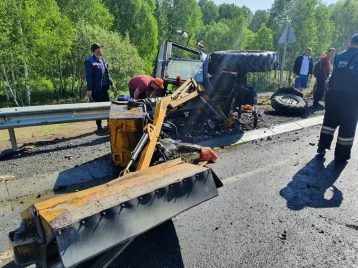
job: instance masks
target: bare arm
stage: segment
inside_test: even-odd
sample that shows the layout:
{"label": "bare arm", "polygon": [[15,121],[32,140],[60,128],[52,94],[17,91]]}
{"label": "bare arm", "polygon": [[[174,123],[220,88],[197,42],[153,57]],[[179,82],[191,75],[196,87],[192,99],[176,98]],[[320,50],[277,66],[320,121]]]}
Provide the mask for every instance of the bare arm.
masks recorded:
{"label": "bare arm", "polygon": [[134,99],[138,99],[140,92],[138,88],[137,88],[134,93]]}

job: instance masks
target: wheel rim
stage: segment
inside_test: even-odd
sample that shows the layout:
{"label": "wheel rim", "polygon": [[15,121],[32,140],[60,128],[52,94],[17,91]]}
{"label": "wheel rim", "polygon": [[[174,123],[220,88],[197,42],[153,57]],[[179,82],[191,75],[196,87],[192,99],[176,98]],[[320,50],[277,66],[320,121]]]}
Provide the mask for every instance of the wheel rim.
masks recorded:
{"label": "wheel rim", "polygon": [[292,105],[298,105],[299,103],[294,97],[288,96],[280,96],[280,100],[285,103]]}

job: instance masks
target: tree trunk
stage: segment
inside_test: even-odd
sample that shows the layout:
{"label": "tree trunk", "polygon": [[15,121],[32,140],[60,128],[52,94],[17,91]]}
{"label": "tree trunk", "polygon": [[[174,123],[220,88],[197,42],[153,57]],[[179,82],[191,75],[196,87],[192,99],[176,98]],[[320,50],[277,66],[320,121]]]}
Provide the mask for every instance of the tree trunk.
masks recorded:
{"label": "tree trunk", "polygon": [[58,65],[59,79],[59,84],[60,88],[59,91],[62,97],[65,97],[65,93],[63,79],[61,65],[60,60],[58,60],[57,65]]}
{"label": "tree trunk", "polygon": [[29,72],[28,65],[25,61],[24,66],[24,71],[25,85],[26,93],[27,105],[30,106],[31,104],[31,89],[29,79]]}
{"label": "tree trunk", "polygon": [[291,69],[288,73],[289,77],[288,75],[288,85],[291,86],[292,82],[292,73]]}
{"label": "tree trunk", "polygon": [[15,66],[13,54],[11,52],[11,67],[10,69],[12,82],[13,86],[12,89],[15,96],[17,96],[18,82],[17,84],[18,80],[15,74],[14,67]]}
{"label": "tree trunk", "polygon": [[17,106],[20,106],[17,100],[17,98],[16,93],[15,95],[12,86],[11,88],[11,83],[9,82],[5,67],[3,64],[2,68],[4,76],[5,79],[8,87],[8,91],[14,102]]}

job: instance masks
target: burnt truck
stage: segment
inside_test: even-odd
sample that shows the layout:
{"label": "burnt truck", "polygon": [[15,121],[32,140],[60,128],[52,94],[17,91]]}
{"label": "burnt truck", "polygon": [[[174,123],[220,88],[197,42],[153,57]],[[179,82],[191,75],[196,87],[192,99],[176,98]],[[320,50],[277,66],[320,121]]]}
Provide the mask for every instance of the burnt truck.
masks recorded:
{"label": "burnt truck", "polygon": [[179,129],[192,133],[205,130],[211,130],[227,128],[240,125],[240,119],[243,113],[249,113],[252,119],[254,129],[257,125],[258,114],[256,109],[257,99],[257,91],[254,85],[249,85],[247,75],[251,72],[265,72],[277,69],[279,62],[279,57],[278,52],[266,51],[257,51],[249,50],[241,51],[231,50],[214,52],[206,55],[201,49],[194,48],[170,41],[166,41],[159,49],[154,71],[153,76],[163,78],[165,82],[165,94],[171,94],[171,88],[179,86],[185,81],[192,78],[203,87],[200,97],[185,104],[179,109],[171,114],[167,119],[177,123]]}

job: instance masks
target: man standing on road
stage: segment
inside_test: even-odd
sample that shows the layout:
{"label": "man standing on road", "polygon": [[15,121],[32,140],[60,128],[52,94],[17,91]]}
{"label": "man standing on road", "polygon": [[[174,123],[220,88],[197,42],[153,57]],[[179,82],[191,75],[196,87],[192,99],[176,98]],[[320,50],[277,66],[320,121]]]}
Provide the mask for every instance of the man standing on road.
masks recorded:
{"label": "man standing on road", "polygon": [[356,33],[348,44],[349,48],[335,57],[333,73],[329,81],[329,90],[327,91],[325,104],[325,114],[318,147],[317,154],[323,156],[325,155],[326,149],[330,149],[331,144],[333,139],[335,130],[339,125],[339,131],[335,151],[335,160],[341,162],[349,160],[351,155],[351,151],[354,140],[358,117],[358,35]]}
{"label": "man standing on road", "polygon": [[308,80],[309,76],[312,77],[313,65],[313,61],[311,57],[312,49],[310,48],[306,48],[305,54],[302,55],[297,57],[294,64],[294,73],[296,76],[295,84],[295,88],[302,92],[303,88],[307,88]]}
{"label": "man standing on road", "polygon": [[321,101],[324,96],[328,82],[332,67],[332,59],[334,56],[336,51],[334,48],[330,48],[327,53],[328,54],[322,54],[318,63],[317,64],[319,65],[315,65],[315,70],[317,67],[316,81],[317,85],[316,89],[314,93],[314,99],[313,106],[317,108],[320,106],[318,101]]}
{"label": "man standing on road", "polygon": [[160,95],[159,91],[164,89],[164,83],[163,79],[159,78],[154,78],[147,75],[139,75],[132,78],[131,78],[128,84],[129,88],[130,96],[131,97],[135,99],[144,99],[148,97],[154,97]]}
{"label": "man standing on road", "polygon": [[[110,86],[115,93],[117,90],[109,74],[108,64],[103,57],[103,46],[99,44],[92,44],[91,49],[93,55],[86,60],[85,65],[86,76],[87,88],[87,94],[91,102],[102,102],[109,101],[108,90]],[[96,120],[97,128],[97,132],[104,132],[101,120]]]}

